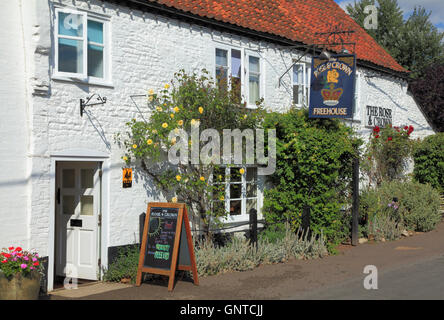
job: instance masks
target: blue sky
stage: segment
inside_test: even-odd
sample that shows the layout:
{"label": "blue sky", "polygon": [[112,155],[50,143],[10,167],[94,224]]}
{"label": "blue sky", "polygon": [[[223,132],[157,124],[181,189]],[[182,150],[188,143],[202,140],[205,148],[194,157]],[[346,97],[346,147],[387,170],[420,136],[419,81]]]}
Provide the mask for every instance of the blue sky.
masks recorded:
{"label": "blue sky", "polygon": [[[430,18],[431,22],[442,32],[444,32],[444,4],[443,0],[398,0],[398,4],[404,13],[404,17],[408,18],[413,11],[414,7],[420,5],[424,7],[428,11],[432,11],[432,14]],[[344,10],[347,4],[356,2],[354,0],[335,0]]]}

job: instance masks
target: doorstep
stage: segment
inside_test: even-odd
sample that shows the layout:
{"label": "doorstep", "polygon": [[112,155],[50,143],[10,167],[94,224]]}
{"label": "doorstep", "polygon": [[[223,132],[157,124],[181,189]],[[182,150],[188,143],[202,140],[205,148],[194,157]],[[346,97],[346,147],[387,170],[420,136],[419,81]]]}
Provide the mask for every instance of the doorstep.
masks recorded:
{"label": "doorstep", "polygon": [[99,282],[93,282],[95,283],[90,283],[86,285],[79,285],[77,289],[67,289],[61,288],[48,293],[49,299],[53,300],[62,299],[80,299],[90,295],[99,294],[111,291],[126,288],[134,286],[133,285],[121,283]]}

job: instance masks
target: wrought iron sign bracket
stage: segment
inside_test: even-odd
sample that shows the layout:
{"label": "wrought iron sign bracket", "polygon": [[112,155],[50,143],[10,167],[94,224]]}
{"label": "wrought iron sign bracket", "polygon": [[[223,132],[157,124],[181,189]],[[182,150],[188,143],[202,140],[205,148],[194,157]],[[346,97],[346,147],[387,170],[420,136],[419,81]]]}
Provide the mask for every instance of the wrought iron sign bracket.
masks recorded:
{"label": "wrought iron sign bracket", "polygon": [[[98,94],[94,94],[89,97],[86,98],[86,102],[84,99],[80,99],[80,114],[82,118],[83,116],[83,114],[86,107],[91,106],[104,104],[107,102],[107,98],[106,97],[102,97]],[[93,103],[89,103],[95,95],[98,102]]]}

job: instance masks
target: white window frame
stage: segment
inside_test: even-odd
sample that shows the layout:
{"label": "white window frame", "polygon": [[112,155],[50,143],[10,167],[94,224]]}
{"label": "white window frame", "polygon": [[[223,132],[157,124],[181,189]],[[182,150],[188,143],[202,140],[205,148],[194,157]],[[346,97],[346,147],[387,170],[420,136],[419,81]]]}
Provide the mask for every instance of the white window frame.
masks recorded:
{"label": "white window frame", "polygon": [[[258,168],[254,166],[247,166],[229,166],[225,167],[225,181],[215,184],[224,184],[225,193],[224,198],[224,203],[225,211],[227,215],[219,220],[223,223],[231,223],[244,222],[249,220],[249,214],[246,210],[247,204],[247,200],[256,200],[256,208],[259,217],[261,206],[261,187],[259,180],[259,176],[256,171],[255,183],[256,185],[256,197],[247,197],[247,184],[251,182],[247,182],[247,168]],[[241,215],[230,215],[230,202],[232,201],[241,200]],[[241,182],[230,182],[230,170],[240,170],[242,167],[245,171],[245,173],[241,175]],[[230,190],[230,185],[241,185],[241,197],[231,199]],[[214,182],[217,179],[213,179]],[[221,201],[220,199],[215,201]]]}
{"label": "white window frame", "polygon": [[[292,103],[297,106],[300,107],[304,106],[304,105],[308,107],[309,106],[311,79],[311,65],[307,63],[303,62],[298,63],[294,64],[291,70],[292,86]],[[302,84],[300,83],[295,83],[294,74],[294,68],[297,66],[302,66],[303,71],[302,88],[302,93],[298,93],[299,95],[298,99],[300,103],[295,103],[294,100],[294,93],[293,88],[295,84],[300,85]]]}
{"label": "white window frame", "polygon": [[[100,14],[69,7],[61,6],[55,6],[54,9],[54,66],[52,74],[52,79],[57,80],[78,82],[112,87],[111,66],[111,24],[110,17]],[[63,72],[58,70],[58,54],[58,38],[63,38],[77,40],[83,40],[83,73],[75,73]],[[84,18],[82,20],[83,26],[83,34],[82,38],[59,35],[59,12],[66,13],[70,13],[80,15]],[[103,78],[88,76],[88,44],[97,45],[103,47]],[[103,24],[103,44],[88,42],[88,20],[99,22]]]}
{"label": "white window frame", "polygon": [[245,67],[244,55],[244,51],[242,48],[238,47],[230,46],[218,43],[218,44],[214,46],[213,55],[214,53],[214,70],[213,68],[214,75],[214,79],[216,79],[216,69],[218,65],[217,66],[216,59],[216,51],[217,49],[227,51],[227,73],[228,79],[227,86],[230,91],[232,83],[231,85],[230,77],[232,73],[232,55],[231,50],[235,50],[240,51],[241,55],[241,70],[242,68],[241,77],[241,92],[242,102],[244,99],[244,80],[245,76],[243,71]]}
{"label": "white window frame", "polygon": [[[254,104],[249,104],[249,56],[255,57],[259,59],[259,68],[260,72],[259,83],[259,94],[261,98],[265,98],[265,92],[264,83],[265,73],[263,61],[263,57],[255,51],[239,47],[233,46],[218,43],[214,45],[213,50],[214,66],[213,70],[214,74],[214,79],[216,79],[216,49],[224,50],[228,52],[227,59],[228,68],[227,70],[228,78],[230,78],[232,71],[231,50],[236,50],[241,52],[241,91],[242,103],[249,109],[255,109],[258,107]],[[228,81],[228,89],[231,89],[231,81]]]}

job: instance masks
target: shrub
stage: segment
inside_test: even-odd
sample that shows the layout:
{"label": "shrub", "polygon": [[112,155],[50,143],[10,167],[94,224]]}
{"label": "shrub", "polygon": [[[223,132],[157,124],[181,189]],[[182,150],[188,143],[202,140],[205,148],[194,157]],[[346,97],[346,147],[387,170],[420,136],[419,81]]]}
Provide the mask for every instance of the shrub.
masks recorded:
{"label": "shrub", "polygon": [[415,161],[414,172],[414,176],[417,181],[421,183],[429,183],[440,192],[444,192],[444,131],[431,136],[426,137],[423,141],[418,144],[413,153],[414,163]]}
{"label": "shrub", "polygon": [[[364,221],[373,221],[374,217],[385,215],[389,217],[397,222],[401,221],[407,229],[417,231],[422,231],[426,232],[434,229],[441,220],[441,215],[439,211],[440,200],[438,192],[429,185],[421,184],[417,182],[405,181],[393,181],[391,182],[383,182],[378,188],[371,188],[363,191],[360,198],[360,211],[363,216]],[[398,202],[396,203],[392,202],[395,197]]]}
{"label": "shrub", "polygon": [[234,237],[224,246],[219,246],[209,240],[201,240],[195,250],[198,273],[200,276],[211,275],[232,271],[243,271],[250,270],[261,264],[270,264],[282,262],[291,258],[304,259],[310,259],[322,257],[326,255],[327,251],[323,236],[309,238],[304,234],[292,232],[288,226],[285,231],[285,235],[281,238],[280,236],[276,237],[271,241],[266,237],[260,236],[257,246],[251,245],[248,239],[242,238]]}
{"label": "shrub", "polygon": [[126,248],[120,248],[119,250],[117,259],[109,265],[108,269],[104,271],[104,281],[118,282],[122,279],[127,278],[131,278],[131,283],[135,283],[137,275],[138,264],[139,260],[139,253],[140,253],[138,245],[136,245]]}
{"label": "shrub", "polygon": [[379,215],[375,215],[372,220],[370,220],[367,226],[367,236],[373,235],[376,241],[388,240],[390,241],[395,240],[400,238],[404,229],[403,223],[396,221],[387,214],[381,214]]}
{"label": "shrub", "polygon": [[337,120],[329,119],[308,119],[308,110],[299,110],[292,108],[286,113],[271,113],[266,116],[264,128],[276,128],[277,143],[276,148],[276,171],[269,179],[274,188],[265,190],[263,214],[268,225],[282,225],[289,222],[294,232],[301,226],[303,206],[308,205],[311,211],[310,218],[310,226],[314,232],[318,233],[322,231],[327,241],[333,244],[338,243],[348,236],[347,231],[350,220],[341,212],[341,208],[348,203],[349,188],[352,175],[352,160],[361,141],[353,136],[352,129],[346,126]]}

